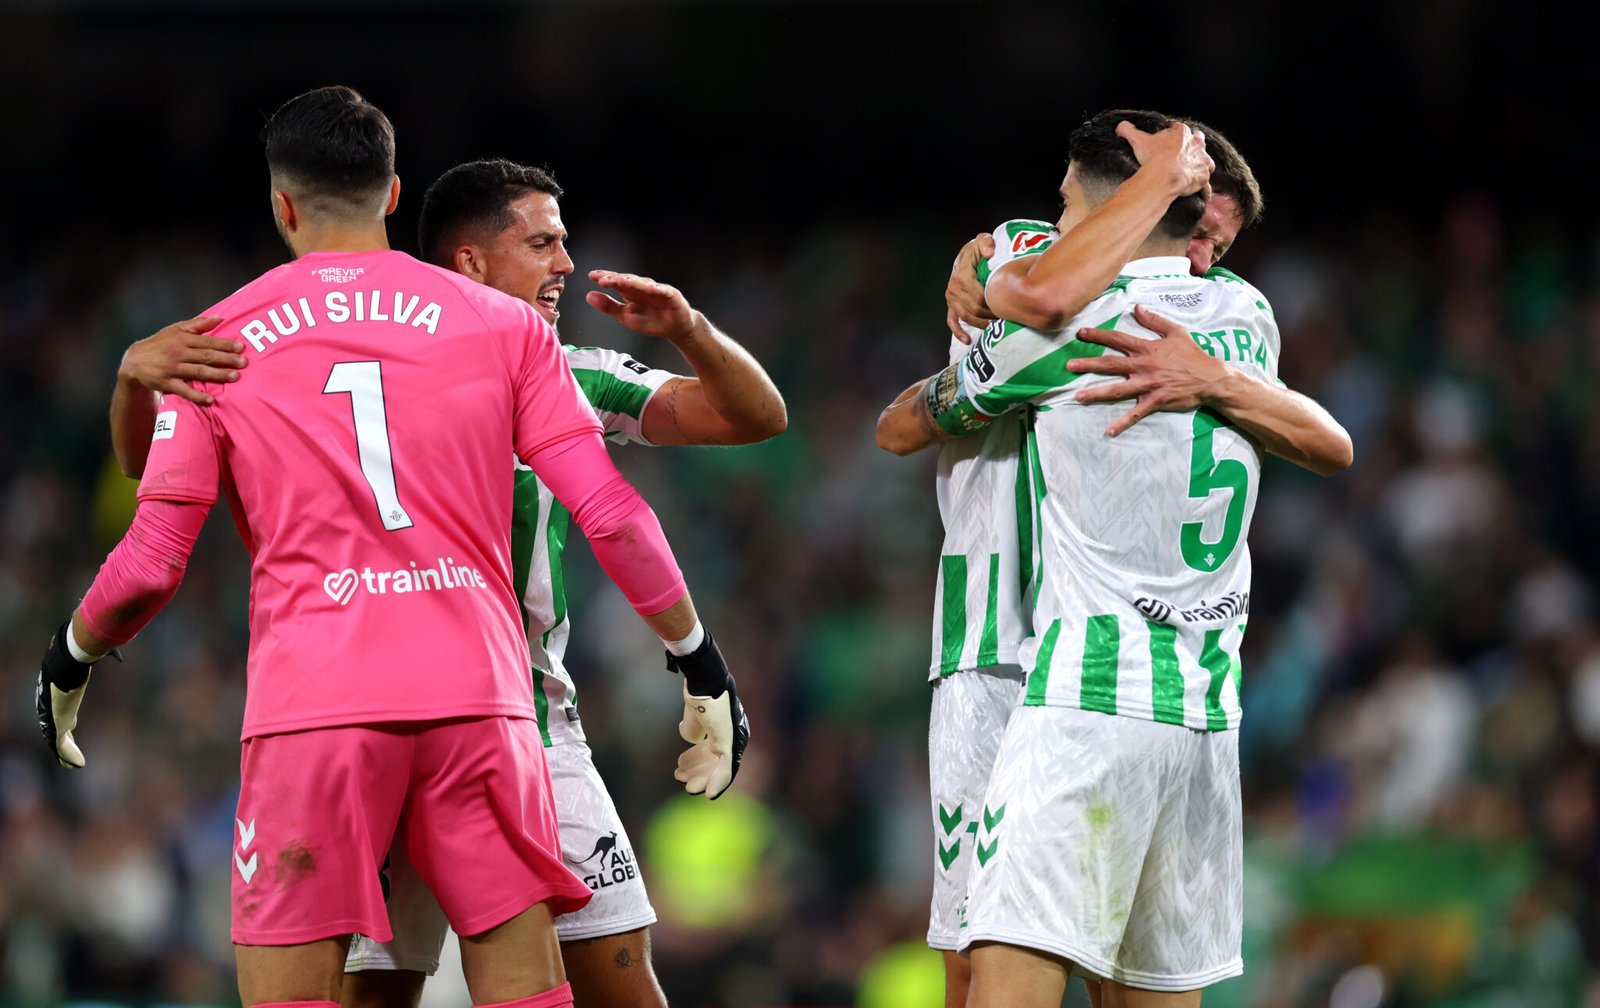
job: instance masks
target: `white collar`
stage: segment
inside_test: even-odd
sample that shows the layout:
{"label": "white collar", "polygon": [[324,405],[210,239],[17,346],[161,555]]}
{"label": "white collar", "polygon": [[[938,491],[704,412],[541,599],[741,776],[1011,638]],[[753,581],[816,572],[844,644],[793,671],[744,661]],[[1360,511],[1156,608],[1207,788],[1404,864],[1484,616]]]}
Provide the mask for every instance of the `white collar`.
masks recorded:
{"label": "white collar", "polygon": [[1127,263],[1120,269],[1120,275],[1136,277],[1179,276],[1188,277],[1192,275],[1189,260],[1184,256],[1155,256],[1137,259]]}

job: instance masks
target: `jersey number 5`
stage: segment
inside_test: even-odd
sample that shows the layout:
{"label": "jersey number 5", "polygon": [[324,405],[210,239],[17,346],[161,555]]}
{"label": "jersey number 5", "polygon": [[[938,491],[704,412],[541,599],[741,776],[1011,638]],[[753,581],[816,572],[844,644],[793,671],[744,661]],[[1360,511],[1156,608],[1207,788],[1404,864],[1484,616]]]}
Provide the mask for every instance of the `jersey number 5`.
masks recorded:
{"label": "jersey number 5", "polygon": [[414,523],[399,501],[387,425],[380,363],[376,361],[339,362],[333,365],[322,394],[349,394],[360,466],[373,495],[384,529],[391,531],[412,527]]}
{"label": "jersey number 5", "polygon": [[1202,538],[1203,522],[1184,522],[1181,527],[1181,551],[1186,564],[1197,571],[1209,572],[1217,570],[1237,546],[1247,503],[1249,474],[1245,465],[1236,459],[1216,459],[1214,449],[1214,431],[1225,424],[1219,416],[1207,410],[1200,410],[1194,415],[1189,494],[1190,499],[1205,498],[1220,490],[1231,491],[1220,540],[1207,544]]}

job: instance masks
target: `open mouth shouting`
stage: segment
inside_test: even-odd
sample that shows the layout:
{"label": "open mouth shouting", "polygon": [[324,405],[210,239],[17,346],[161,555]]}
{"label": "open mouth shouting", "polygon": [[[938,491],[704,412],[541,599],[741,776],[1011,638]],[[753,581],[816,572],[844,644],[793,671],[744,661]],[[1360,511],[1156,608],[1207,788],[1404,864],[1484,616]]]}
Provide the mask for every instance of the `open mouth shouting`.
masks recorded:
{"label": "open mouth shouting", "polygon": [[563,284],[558,283],[540,292],[535,301],[535,306],[545,317],[553,325],[559,317],[558,301],[564,288]]}

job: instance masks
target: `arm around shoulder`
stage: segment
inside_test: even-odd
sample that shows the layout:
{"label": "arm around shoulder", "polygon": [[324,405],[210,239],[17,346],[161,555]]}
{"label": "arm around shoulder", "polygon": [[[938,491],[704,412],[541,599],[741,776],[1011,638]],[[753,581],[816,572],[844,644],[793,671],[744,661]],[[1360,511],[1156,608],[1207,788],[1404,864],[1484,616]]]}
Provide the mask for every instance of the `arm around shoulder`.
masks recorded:
{"label": "arm around shoulder", "polygon": [[1258,440],[1266,450],[1296,465],[1323,476],[1330,476],[1347,469],[1354,461],[1352,440],[1347,432],[1316,400],[1285,387],[1271,384],[1230,368],[1227,376],[1216,384],[1207,402]]}

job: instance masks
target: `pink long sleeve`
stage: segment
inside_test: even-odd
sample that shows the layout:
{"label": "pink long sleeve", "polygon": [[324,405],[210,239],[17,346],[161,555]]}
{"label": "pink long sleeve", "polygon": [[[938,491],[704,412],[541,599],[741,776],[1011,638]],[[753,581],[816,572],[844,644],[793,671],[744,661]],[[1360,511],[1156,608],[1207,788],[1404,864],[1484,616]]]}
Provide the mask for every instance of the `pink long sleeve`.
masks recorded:
{"label": "pink long sleeve", "polygon": [[666,610],[686,593],[684,580],[654,512],[612,464],[598,433],[580,433],[545,446],[526,460],[553,494],[566,506],[590,542],[598,562],[639,614],[649,616]]}
{"label": "pink long sleeve", "polygon": [[210,505],[147,498],[139,505],[129,530],[105,561],[79,609],[86,626],[105,643],[116,647],[134,638],[175,595],[194,544],[205,521]]}

